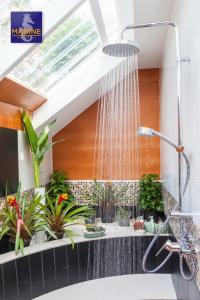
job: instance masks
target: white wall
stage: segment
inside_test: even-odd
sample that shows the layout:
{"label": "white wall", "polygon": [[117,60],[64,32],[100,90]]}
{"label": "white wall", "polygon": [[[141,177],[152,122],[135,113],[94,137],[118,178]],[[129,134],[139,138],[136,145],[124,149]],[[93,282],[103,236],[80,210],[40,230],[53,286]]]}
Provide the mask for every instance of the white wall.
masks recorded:
{"label": "white wall", "polygon": [[[191,176],[189,189],[183,201],[185,211],[191,210],[196,213],[200,211],[200,24],[200,0],[176,0],[172,18],[178,25],[180,35],[181,57],[190,56],[192,63],[182,63],[181,72],[182,86],[181,90],[182,96],[182,128],[183,142],[186,152],[189,156],[191,165]],[[170,29],[165,45],[161,81],[161,131],[173,140],[177,141],[177,112],[176,99],[177,95],[176,82],[175,42],[173,29]],[[177,200],[177,153],[167,145],[162,142],[161,149],[161,175],[168,189]],[[200,217],[195,220],[199,222]]]}
{"label": "white wall", "polygon": [[[29,148],[27,144],[24,132],[20,131],[18,131],[18,153],[19,173],[19,180],[21,183],[22,187],[22,191],[29,189],[34,187],[34,179],[33,172],[32,161]],[[41,166],[41,184],[45,184],[49,181],[49,177],[52,172],[52,151],[50,150],[45,156],[45,158]]]}

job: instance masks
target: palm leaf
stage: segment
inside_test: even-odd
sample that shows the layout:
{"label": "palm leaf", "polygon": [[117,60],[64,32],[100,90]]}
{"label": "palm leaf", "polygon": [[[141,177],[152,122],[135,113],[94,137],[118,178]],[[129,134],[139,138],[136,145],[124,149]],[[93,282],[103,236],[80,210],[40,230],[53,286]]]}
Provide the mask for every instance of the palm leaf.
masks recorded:
{"label": "palm leaf", "polygon": [[37,149],[37,145],[38,139],[36,132],[33,127],[31,121],[29,117],[25,111],[23,111],[22,116],[22,120],[25,128],[26,134],[28,141],[29,144],[31,149],[31,152],[36,153]]}

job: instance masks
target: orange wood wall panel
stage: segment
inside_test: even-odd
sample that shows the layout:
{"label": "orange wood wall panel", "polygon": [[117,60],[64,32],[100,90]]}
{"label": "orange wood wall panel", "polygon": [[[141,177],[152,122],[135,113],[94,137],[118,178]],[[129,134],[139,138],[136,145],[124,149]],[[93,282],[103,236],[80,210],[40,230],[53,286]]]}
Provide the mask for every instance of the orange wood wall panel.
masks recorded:
{"label": "orange wood wall panel", "polygon": [[31,112],[35,110],[44,103],[47,99],[41,95],[17,82],[8,78],[3,78],[0,82],[0,101],[6,103],[22,108]]}
{"label": "orange wood wall panel", "polygon": [[[58,140],[64,138],[64,142],[57,144],[53,147],[53,164],[54,170],[63,170],[69,179],[83,179],[93,179],[93,168],[94,150],[96,129],[97,111],[98,102],[96,102],[60,131],[54,138],[54,140]],[[143,70],[139,70],[140,101],[141,125],[159,130],[159,69],[147,69]],[[153,173],[160,174],[160,143],[158,138],[154,138],[142,137],[141,150],[142,173]]]}
{"label": "orange wood wall panel", "polygon": [[18,107],[4,103],[0,102],[0,127],[9,128],[11,129],[22,130],[21,113],[21,109]]}

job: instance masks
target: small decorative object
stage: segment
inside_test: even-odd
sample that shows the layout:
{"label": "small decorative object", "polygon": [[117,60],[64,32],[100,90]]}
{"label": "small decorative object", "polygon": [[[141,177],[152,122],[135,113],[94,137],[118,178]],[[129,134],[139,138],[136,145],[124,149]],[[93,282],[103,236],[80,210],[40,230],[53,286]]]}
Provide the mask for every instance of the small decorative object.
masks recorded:
{"label": "small decorative object", "polygon": [[94,238],[101,237],[105,235],[105,228],[101,226],[93,225],[88,225],[90,224],[86,225],[86,231],[84,233],[84,237],[89,238]]}
{"label": "small decorative object", "polygon": [[[46,229],[50,236],[50,237],[54,239],[58,239],[63,238],[63,237],[65,233],[71,240],[73,245],[73,237],[75,233],[72,229],[68,229],[68,227],[74,224],[76,224],[80,217],[86,217],[90,207],[86,206],[76,207],[75,203],[69,202],[68,201],[68,194],[61,194],[57,199],[57,200],[52,202],[52,201],[47,195],[47,205],[42,205],[44,213],[45,214],[41,214],[42,219],[47,223],[47,227]],[[65,202],[65,206],[63,206],[64,201]],[[52,232],[54,233],[52,236]]]}
{"label": "small decorative object", "polygon": [[128,226],[126,227],[130,226],[130,222],[131,212],[126,209],[125,209],[121,207],[119,207],[118,210],[116,218],[118,222],[119,226]]}
{"label": "small decorative object", "polygon": [[150,221],[144,223],[144,226],[147,232],[154,234],[156,230],[155,224],[154,221],[153,216],[148,217],[150,218]]}
{"label": "small decorative object", "polygon": [[99,216],[98,218],[95,218],[95,223],[97,226],[101,226],[102,224],[102,220]]}
{"label": "small decorative object", "polygon": [[18,190],[16,196],[7,196],[5,202],[5,206],[3,210],[3,213],[5,217],[1,233],[1,239],[5,235],[10,236],[10,243],[15,244],[15,253],[18,254],[19,250],[24,254],[24,247],[29,245],[31,239],[34,234],[38,231],[45,230],[45,222],[41,220],[40,209],[41,211],[40,204],[41,200],[39,195],[34,195],[30,200],[27,192],[21,196],[21,185],[19,184]]}
{"label": "small decorative object", "polygon": [[141,216],[137,218],[134,224],[134,230],[139,231],[140,230],[144,230],[144,221],[142,216]]}
{"label": "small decorative object", "polygon": [[156,220],[159,215],[163,215],[164,209],[162,195],[162,188],[161,184],[158,180],[158,175],[154,174],[145,174],[147,175],[143,175],[139,182],[139,193],[138,204],[141,210],[143,210],[145,214],[147,214],[145,217],[149,217],[148,214],[152,215],[154,216],[155,220]]}

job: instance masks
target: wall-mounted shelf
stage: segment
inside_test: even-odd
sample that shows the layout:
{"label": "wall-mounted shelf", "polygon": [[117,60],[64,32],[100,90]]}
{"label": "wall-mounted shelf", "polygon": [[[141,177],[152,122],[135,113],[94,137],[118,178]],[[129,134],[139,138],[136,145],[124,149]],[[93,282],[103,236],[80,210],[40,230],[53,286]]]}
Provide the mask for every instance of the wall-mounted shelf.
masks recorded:
{"label": "wall-mounted shelf", "polygon": [[21,108],[30,111],[28,112],[32,112],[34,111],[42,105],[47,99],[43,96],[39,94],[27,87],[17,82],[12,79],[6,77],[0,81],[0,102],[2,102],[10,104]]}
{"label": "wall-mounted shelf", "polygon": [[21,122],[21,111],[24,109],[31,114],[44,103],[48,100],[43,96],[14,80],[6,77],[0,81],[0,127],[4,127],[14,129],[21,130],[23,126]]}

